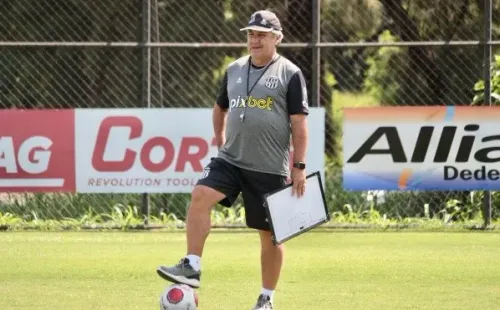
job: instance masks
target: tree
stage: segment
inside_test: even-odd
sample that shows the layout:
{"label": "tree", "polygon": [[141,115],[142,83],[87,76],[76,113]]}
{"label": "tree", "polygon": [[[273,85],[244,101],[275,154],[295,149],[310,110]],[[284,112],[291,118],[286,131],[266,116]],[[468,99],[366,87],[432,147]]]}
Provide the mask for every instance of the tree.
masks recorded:
{"label": "tree", "polygon": [[[0,56],[0,60],[2,64],[0,82],[0,104],[4,107],[14,107],[31,108],[38,107],[51,108],[125,106],[136,105],[138,96],[137,83],[140,71],[136,61],[139,52],[131,49],[124,50],[54,47],[41,47],[33,48],[14,48],[5,50]],[[38,1],[21,0],[17,1],[3,1],[0,13],[0,25],[4,26],[0,34],[0,39],[4,41],[54,41],[58,42],[71,41],[137,41],[136,30],[140,22],[140,8],[133,1],[126,1],[117,5],[110,6],[104,2],[92,2],[72,0],[60,1]]]}

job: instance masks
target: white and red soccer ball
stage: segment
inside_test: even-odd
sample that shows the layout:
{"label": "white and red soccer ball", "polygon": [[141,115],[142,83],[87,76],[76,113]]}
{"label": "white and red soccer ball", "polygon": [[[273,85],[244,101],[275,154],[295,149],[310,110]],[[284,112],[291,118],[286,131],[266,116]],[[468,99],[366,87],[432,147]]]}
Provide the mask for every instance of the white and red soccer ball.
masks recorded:
{"label": "white and red soccer ball", "polygon": [[187,285],[179,284],[173,284],[165,289],[162,294],[160,298],[160,310],[196,310],[198,306],[198,296],[195,290]]}

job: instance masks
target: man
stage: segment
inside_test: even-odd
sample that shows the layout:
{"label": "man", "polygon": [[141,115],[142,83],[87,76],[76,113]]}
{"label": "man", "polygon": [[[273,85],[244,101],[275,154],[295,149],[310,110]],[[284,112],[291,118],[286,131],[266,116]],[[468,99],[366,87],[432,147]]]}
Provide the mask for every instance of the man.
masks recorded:
{"label": "man", "polygon": [[[263,195],[286,185],[289,174],[293,184],[292,192],[300,197],[304,194],[306,177],[305,166],[308,137],[306,117],[308,113],[308,103],[305,81],[300,69],[288,60],[277,53],[277,48],[283,37],[280,21],[274,13],[264,10],[253,13],[247,27],[240,29],[247,32],[247,47],[250,54],[231,63],[226,70],[213,111],[213,124],[219,153],[207,166],[203,177],[199,180],[192,193],[192,199],[187,218],[187,255],[175,266],[161,266],[156,270],[160,276],[169,281],[186,284],[196,288],[200,286],[201,268],[200,262],[205,242],[211,229],[210,214],[211,208],[218,203],[229,208],[241,192],[246,213],[246,223],[248,227],[258,230],[261,243],[261,258],[262,290],[253,309],[258,310],[273,309],[273,294],[278,282],[283,261],[283,245],[276,246],[272,243],[271,234],[264,207]],[[293,158],[290,158],[290,141],[294,147]],[[290,160],[293,160],[293,168],[290,174]]]}

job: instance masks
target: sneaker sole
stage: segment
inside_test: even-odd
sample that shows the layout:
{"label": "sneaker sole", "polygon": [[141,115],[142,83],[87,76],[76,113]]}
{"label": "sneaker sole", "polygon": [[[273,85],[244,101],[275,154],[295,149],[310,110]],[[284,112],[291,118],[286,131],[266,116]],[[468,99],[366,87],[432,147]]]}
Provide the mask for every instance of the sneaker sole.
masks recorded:
{"label": "sneaker sole", "polygon": [[170,274],[165,272],[159,268],[157,268],[157,272],[159,276],[165,280],[178,284],[184,284],[194,288],[199,288],[200,286],[200,281],[196,279],[190,279],[183,276],[178,276]]}

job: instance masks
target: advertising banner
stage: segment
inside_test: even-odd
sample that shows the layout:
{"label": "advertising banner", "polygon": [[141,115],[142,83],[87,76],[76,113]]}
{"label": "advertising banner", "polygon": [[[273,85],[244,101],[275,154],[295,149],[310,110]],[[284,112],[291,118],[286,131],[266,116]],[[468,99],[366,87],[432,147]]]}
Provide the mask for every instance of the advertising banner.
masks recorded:
{"label": "advertising banner", "polygon": [[74,115],[74,110],[3,110],[0,114],[0,192],[75,192]]}
{"label": "advertising banner", "polygon": [[[217,149],[214,138],[212,119],[212,109],[176,108],[156,109],[78,109],[56,110],[4,110],[0,112],[0,192],[70,192],[93,193],[190,193],[212,157],[217,157]],[[311,108],[308,120],[309,140],[307,155],[308,172],[320,171],[324,180],[324,108]]]}
{"label": "advertising banner", "polygon": [[345,189],[356,190],[500,190],[500,107],[469,107],[433,106],[431,107],[389,107],[345,108],[343,116],[343,184]]}
{"label": "advertising banner", "polygon": [[[212,118],[212,109],[170,108],[166,109],[76,109],[76,166],[77,192],[87,193],[190,193],[212,157],[217,157],[217,149],[214,138]],[[307,156],[308,171],[319,171],[324,175],[324,108],[312,108],[308,119],[310,140]]]}

